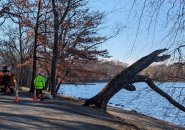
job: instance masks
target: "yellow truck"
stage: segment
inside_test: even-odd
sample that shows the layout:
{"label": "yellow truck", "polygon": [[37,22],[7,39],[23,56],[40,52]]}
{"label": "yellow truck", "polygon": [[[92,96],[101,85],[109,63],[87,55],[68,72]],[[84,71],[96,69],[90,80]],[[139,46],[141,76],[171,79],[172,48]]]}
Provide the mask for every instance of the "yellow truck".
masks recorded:
{"label": "yellow truck", "polygon": [[14,74],[9,71],[11,70],[7,69],[9,67],[5,66],[1,68],[0,69],[0,92],[5,92],[5,84],[4,86],[2,79],[3,81],[3,75],[4,77],[5,73],[9,73],[11,81],[10,86],[10,90],[11,94],[14,94],[16,81],[14,77]]}

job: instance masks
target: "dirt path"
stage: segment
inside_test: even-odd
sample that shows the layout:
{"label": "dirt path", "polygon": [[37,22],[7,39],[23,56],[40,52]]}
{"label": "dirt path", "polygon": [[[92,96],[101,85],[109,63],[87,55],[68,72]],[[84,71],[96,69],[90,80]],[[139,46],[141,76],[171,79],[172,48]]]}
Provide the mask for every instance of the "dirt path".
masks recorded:
{"label": "dirt path", "polygon": [[[109,112],[116,115],[121,115],[122,117],[131,116],[123,120],[120,118],[116,118],[111,115],[97,110],[92,108],[84,107],[78,103],[75,103],[65,99],[47,100],[43,101],[38,101],[37,103],[33,103],[31,96],[24,92],[20,92],[20,102],[18,103],[15,102],[15,96],[10,96],[0,95],[0,105],[1,103],[0,112],[0,129],[20,129],[18,130],[24,129],[28,130],[35,129],[46,129],[51,130],[49,129],[70,130],[116,130],[114,129],[121,130],[134,130],[139,129],[143,130],[145,128],[150,128],[150,121],[147,125],[147,127],[131,120],[133,118],[138,118],[142,124],[145,117],[141,121],[137,115],[133,115],[130,113],[125,113],[116,109],[110,108]],[[167,123],[167,126],[161,128],[157,127],[156,128],[161,129],[181,129],[170,126]],[[155,125],[151,127],[155,128]]]}

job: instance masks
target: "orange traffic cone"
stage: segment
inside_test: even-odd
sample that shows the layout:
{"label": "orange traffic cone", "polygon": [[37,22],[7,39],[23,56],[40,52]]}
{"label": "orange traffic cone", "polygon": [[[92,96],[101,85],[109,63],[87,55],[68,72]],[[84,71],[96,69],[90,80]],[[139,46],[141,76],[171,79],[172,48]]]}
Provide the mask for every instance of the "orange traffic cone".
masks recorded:
{"label": "orange traffic cone", "polygon": [[35,103],[37,100],[36,94],[36,90],[34,90],[33,102]]}
{"label": "orange traffic cone", "polygon": [[16,102],[19,102],[18,89],[16,89]]}

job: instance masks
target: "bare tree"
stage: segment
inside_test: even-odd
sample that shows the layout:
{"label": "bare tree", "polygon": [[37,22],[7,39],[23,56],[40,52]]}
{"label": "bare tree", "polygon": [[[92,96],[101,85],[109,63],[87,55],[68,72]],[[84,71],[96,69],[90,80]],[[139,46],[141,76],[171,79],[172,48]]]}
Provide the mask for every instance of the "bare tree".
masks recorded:
{"label": "bare tree", "polygon": [[[3,54],[7,52],[8,53],[11,49],[12,51],[11,53],[13,57],[16,57],[16,60],[10,60],[9,62],[7,61],[10,57],[8,59],[8,55],[1,55],[4,59],[4,63],[7,65],[12,65],[12,66],[15,70],[16,71],[17,79],[18,80],[20,85],[28,85],[29,77],[31,76],[22,76],[25,74],[29,72],[30,66],[28,65],[31,60],[30,61],[31,49],[31,42],[32,42],[31,38],[28,34],[28,32],[30,28],[30,22],[27,18],[27,14],[31,11],[28,9],[30,9],[29,5],[19,2],[21,1],[11,0],[13,1],[8,1],[8,5],[7,5],[12,13],[15,14],[19,15],[21,17],[5,17],[10,19],[11,24],[14,24],[14,26],[7,26],[7,28],[1,30],[4,30],[4,34],[9,38],[9,40],[5,40],[3,39],[1,46],[3,46],[2,53]],[[1,27],[4,28],[4,27],[5,26]],[[27,77],[27,79],[24,78]],[[18,34],[17,32],[18,29]]]}
{"label": "bare tree", "polygon": [[33,55],[32,60],[33,58],[33,63],[32,68],[33,66],[32,71],[32,79],[31,83],[30,92],[34,92],[34,79],[36,75],[36,71],[38,71],[36,69],[37,57],[36,53],[37,55],[37,47],[38,35],[39,21],[40,16],[41,4],[41,0],[39,0],[38,3],[38,10],[36,20],[35,28],[34,33],[35,35],[34,40],[33,51]]}
{"label": "bare tree", "polygon": [[59,65],[62,71],[57,73],[58,74],[60,73],[61,77],[66,77],[67,75],[65,74],[71,74],[75,71],[74,70],[73,68],[75,64],[79,62],[83,63],[88,62],[93,62],[98,60],[97,56],[101,56],[105,57],[109,55],[108,54],[106,50],[98,50],[98,45],[102,44],[102,43],[109,38],[107,38],[98,34],[99,28],[99,27],[102,23],[102,18],[105,16],[101,13],[97,12],[90,12],[86,5],[87,4],[85,0],[77,0],[73,1],[69,0],[68,2],[64,1],[60,3],[62,4],[57,3],[57,5],[61,5],[61,8],[60,6],[56,6],[56,1],[53,1],[52,7],[53,5],[54,21],[55,19],[54,26],[54,43],[52,53],[52,61],[51,74],[52,90],[52,94],[56,93],[55,82],[56,76],[56,69]]}

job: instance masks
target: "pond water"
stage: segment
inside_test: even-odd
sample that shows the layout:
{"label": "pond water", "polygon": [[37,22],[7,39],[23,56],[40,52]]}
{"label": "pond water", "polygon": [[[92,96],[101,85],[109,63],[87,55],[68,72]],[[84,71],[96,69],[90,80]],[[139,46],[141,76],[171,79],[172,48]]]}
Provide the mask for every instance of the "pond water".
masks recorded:
{"label": "pond water", "polygon": [[[151,89],[144,83],[138,83],[134,84],[136,87],[136,91],[131,92],[124,89],[120,90],[114,97],[113,96],[107,105],[112,106],[129,110],[135,110],[138,112],[160,119],[173,123],[183,126],[185,126],[185,112],[181,111],[169,103],[166,99],[162,97]],[[76,98],[84,98],[86,99],[91,97],[97,94],[103,87],[106,83],[90,83],[86,84],[77,85],[69,84],[62,84],[60,90],[59,89],[60,94],[67,96],[70,96]],[[166,92],[175,99],[179,101],[180,99],[180,103],[184,105],[185,107],[185,83],[180,82],[176,83],[167,82],[165,83],[156,83],[156,85]]]}

